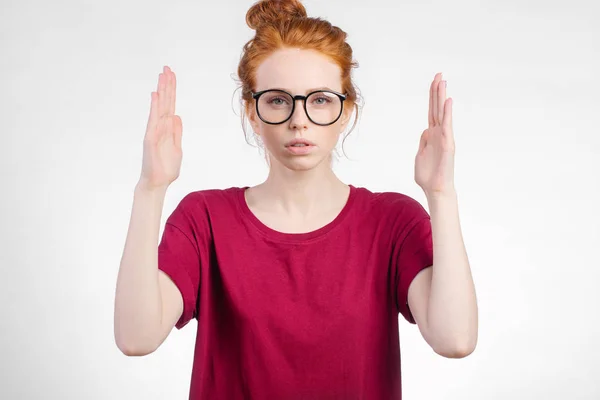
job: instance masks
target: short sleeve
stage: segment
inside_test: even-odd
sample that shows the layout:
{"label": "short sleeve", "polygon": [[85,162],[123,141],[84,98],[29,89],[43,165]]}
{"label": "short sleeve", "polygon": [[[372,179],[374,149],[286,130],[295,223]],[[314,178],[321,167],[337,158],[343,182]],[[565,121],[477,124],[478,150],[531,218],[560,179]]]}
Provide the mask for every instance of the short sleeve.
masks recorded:
{"label": "short sleeve", "polygon": [[408,289],[413,280],[419,272],[433,264],[433,249],[431,223],[429,216],[421,218],[408,229],[406,234],[402,235],[395,258],[397,271],[397,302],[398,310],[410,324],[417,324],[411,312],[408,305]]}
{"label": "short sleeve", "polygon": [[182,201],[166,221],[161,240],[158,247],[158,268],[167,274],[179,289],[183,299],[183,313],[175,325],[176,329],[181,329],[193,318],[197,318],[198,304],[198,296],[200,284],[200,255],[198,243],[196,239],[198,236],[195,230],[195,225],[189,212],[185,212]]}

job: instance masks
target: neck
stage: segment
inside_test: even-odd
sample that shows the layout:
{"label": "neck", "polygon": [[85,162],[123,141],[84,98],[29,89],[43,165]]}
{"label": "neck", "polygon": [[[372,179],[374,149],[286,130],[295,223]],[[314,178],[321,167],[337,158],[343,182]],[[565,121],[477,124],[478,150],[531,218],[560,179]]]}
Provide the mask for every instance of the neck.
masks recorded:
{"label": "neck", "polygon": [[271,165],[267,179],[261,184],[256,186],[255,190],[260,198],[261,204],[260,208],[281,212],[286,214],[305,217],[320,214],[340,205],[340,199],[345,202],[349,189],[348,185],[344,184],[335,174],[331,168],[329,162],[323,162],[318,166],[309,170],[294,171],[275,163]]}

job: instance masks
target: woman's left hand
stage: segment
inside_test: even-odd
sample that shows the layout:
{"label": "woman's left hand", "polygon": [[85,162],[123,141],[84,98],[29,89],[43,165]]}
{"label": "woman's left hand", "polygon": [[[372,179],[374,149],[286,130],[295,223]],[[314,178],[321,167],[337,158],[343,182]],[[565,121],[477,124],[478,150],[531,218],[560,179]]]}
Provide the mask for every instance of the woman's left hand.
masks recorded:
{"label": "woman's left hand", "polygon": [[454,160],[455,148],[452,124],[452,98],[446,98],[446,81],[442,80],[442,72],[435,75],[430,88],[428,128],[422,133],[418,152],[415,158],[415,181],[424,191],[427,196],[434,196],[439,194],[454,193]]}

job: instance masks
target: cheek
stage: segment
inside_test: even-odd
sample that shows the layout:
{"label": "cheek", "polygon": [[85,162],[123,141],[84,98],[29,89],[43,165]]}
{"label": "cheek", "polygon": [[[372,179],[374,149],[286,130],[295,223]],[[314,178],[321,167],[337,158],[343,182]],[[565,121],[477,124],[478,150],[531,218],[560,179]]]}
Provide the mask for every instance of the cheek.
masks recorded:
{"label": "cheek", "polygon": [[280,144],[283,139],[284,135],[278,131],[278,130],[268,126],[261,126],[261,133],[260,137],[262,141],[267,147],[276,146]]}
{"label": "cheek", "polygon": [[339,126],[336,124],[334,128],[328,129],[327,131],[323,132],[323,140],[327,143],[327,147],[334,148],[337,143],[340,137],[340,133]]}

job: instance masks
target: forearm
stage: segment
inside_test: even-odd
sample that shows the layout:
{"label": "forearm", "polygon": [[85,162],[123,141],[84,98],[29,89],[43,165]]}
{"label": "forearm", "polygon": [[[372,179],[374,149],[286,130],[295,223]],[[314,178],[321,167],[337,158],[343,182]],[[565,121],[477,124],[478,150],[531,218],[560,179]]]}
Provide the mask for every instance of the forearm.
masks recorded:
{"label": "forearm", "polygon": [[137,184],[134,193],[134,198],[129,228],[119,270],[116,288],[114,318],[115,339],[118,347],[125,353],[131,355],[151,350],[160,329],[162,314],[162,302],[160,292],[158,276],[158,252],[157,248],[160,222],[166,189],[147,189]]}
{"label": "forearm", "polygon": [[477,342],[478,326],[478,314],[475,289],[463,239],[460,225],[456,192],[452,193],[427,197],[431,216],[434,262],[432,273],[431,289],[428,305],[427,321],[428,331],[434,343],[438,344],[440,351],[449,354],[465,355],[473,351]]}

